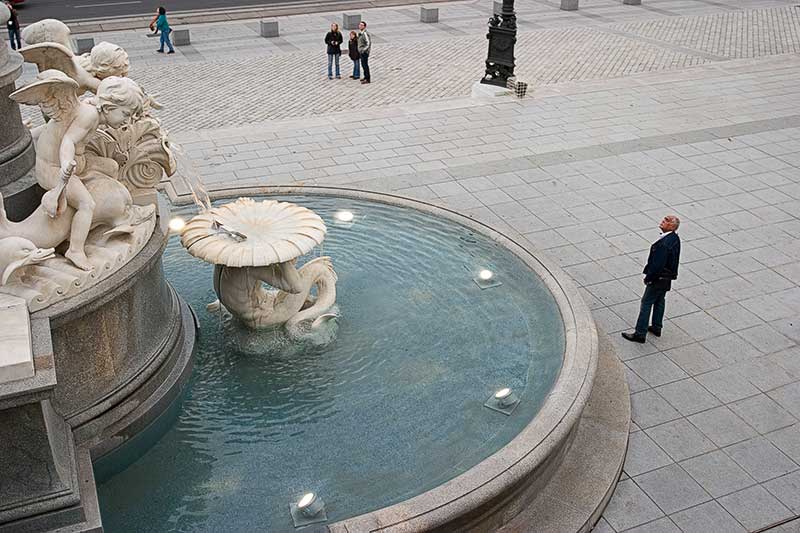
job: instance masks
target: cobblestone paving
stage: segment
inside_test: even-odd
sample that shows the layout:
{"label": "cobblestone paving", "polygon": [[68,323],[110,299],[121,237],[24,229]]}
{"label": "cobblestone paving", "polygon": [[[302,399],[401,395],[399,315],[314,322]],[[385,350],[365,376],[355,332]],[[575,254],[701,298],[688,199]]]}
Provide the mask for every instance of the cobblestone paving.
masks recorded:
{"label": "cobblestone paving", "polygon": [[744,58],[759,57],[768,55],[800,52],[800,8],[793,6],[787,6],[780,8],[730,12],[707,16],[680,18],[669,18],[647,22],[639,22],[616,26],[620,29],[630,33],[731,58]]}
{"label": "cobblestone paving", "polygon": [[[329,81],[324,77],[325,57],[316,52],[297,52],[224,62],[186,63],[168,67],[133,69],[131,75],[149,89],[161,94],[166,108],[160,115],[173,130],[201,129],[348,110],[469,95],[472,83],[482,75],[482,63],[474,60],[485,54],[486,43],[472,37],[460,37],[443,40],[394,46],[389,49],[377,47],[372,57],[374,83],[366,88],[351,80]],[[518,69],[520,77],[542,83],[615,77],[648,71],[681,68],[706,62],[702,58],[638,42],[620,35],[604,33],[588,27],[522,33],[518,38],[517,55],[525,60]],[[220,87],[228,84],[232,72],[248,74],[236,76],[236,96],[225,101],[224,112],[220,108]],[[344,78],[352,73],[352,61],[343,58],[342,63]],[[190,99],[184,91],[187,79],[193,79]]]}
{"label": "cobblestone paving", "polygon": [[[341,61],[344,80],[329,82],[325,76],[325,55],[319,52],[319,43],[300,29],[324,24],[329,15],[286,18],[286,39],[277,40],[259,39],[255,22],[193,28],[196,46],[178,48],[180,57],[151,59],[155,40],[143,38],[141,32],[116,32],[103,37],[125,46],[132,55],[132,75],[167,106],[159,115],[168,129],[174,132],[208,129],[349,110],[360,110],[469,95],[472,83],[481,76],[487,41],[483,40],[486,14],[473,3],[442,6],[442,21],[448,12],[452,20],[448,31],[410,21],[416,12],[410,9],[380,10],[377,14],[376,42],[372,60],[374,83],[366,88],[348,79],[353,63],[344,55]],[[800,10],[790,6],[752,10],[723,10],[696,17],[673,17],[636,9],[636,17],[658,17],[621,24],[605,24],[596,19],[610,20],[609,13],[619,13],[619,5],[600,1],[591,3],[599,17],[570,16],[571,25],[563,26],[563,12],[541,3],[520,7],[521,28],[527,16],[536,25],[548,24],[556,28],[520,32],[516,51],[518,76],[540,86],[577,80],[607,79],[645,72],[681,69],[719,59],[770,55],[796,51],[800,48]],[[23,111],[35,124],[41,117],[29,107]],[[29,66],[26,79],[35,74]],[[667,8],[676,4],[661,2]]]}

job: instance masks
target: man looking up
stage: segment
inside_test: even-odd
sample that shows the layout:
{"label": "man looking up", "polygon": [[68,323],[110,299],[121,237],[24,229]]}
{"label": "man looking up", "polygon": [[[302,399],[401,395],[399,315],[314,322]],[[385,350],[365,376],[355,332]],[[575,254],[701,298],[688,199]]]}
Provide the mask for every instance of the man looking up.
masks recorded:
{"label": "man looking up", "polygon": [[[647,331],[660,338],[663,325],[663,318],[665,310],[665,295],[671,288],[671,281],[677,278],[680,253],[680,239],[676,232],[680,224],[679,218],[674,215],[666,215],[659,225],[663,235],[651,246],[647,263],[643,270],[645,289],[634,333],[622,332],[624,339],[634,342],[645,343]],[[652,322],[649,321],[652,309]]]}

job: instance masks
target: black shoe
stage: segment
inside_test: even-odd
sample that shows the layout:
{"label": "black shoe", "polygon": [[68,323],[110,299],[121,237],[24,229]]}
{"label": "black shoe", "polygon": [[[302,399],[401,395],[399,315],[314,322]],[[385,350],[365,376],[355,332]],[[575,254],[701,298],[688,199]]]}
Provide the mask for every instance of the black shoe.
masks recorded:
{"label": "black shoe", "polygon": [[164,53],[164,51],[159,49],[160,50],[155,50],[159,53]]}
{"label": "black shoe", "polygon": [[166,52],[169,54],[173,54],[176,52],[173,50],[168,51],[170,52]]}
{"label": "black shoe", "polygon": [[660,337],[661,335],[661,329],[656,328],[653,326],[649,326],[648,328],[648,332],[649,332],[656,336],[656,337]]}
{"label": "black shoe", "polygon": [[351,79],[360,79],[356,77],[351,75],[351,76],[348,77]]}
{"label": "black shoe", "polygon": [[622,337],[631,342],[644,343],[646,342],[646,336],[642,335],[638,335],[634,333],[621,332]]}
{"label": "black shoe", "polygon": [[360,82],[363,84],[369,84],[370,82],[370,80],[365,79]]}

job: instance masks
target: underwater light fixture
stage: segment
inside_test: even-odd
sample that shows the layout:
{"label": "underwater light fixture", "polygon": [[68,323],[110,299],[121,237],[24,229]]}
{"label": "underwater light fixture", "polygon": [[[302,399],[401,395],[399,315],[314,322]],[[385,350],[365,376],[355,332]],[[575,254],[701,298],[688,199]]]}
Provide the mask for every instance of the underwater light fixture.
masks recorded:
{"label": "underwater light fixture", "polygon": [[180,232],[185,226],[185,220],[180,217],[173,217],[169,222],[169,229],[174,232]]}
{"label": "underwater light fixture", "polygon": [[335,215],[336,219],[342,222],[352,222],[354,219],[354,215],[351,211],[343,210],[342,211],[338,211]]}
{"label": "underwater light fixture", "polygon": [[486,289],[502,285],[502,283],[496,279],[495,274],[491,269],[483,268],[478,271],[477,275],[473,279],[478,286],[482,289]]}
{"label": "underwater light fixture", "polygon": [[509,416],[520,402],[519,399],[512,389],[507,387],[499,390],[486,401],[485,406],[491,409],[502,413]]}
{"label": "underwater light fixture", "polygon": [[290,511],[296,528],[315,523],[323,522],[327,521],[327,515],[325,509],[325,503],[318,495],[313,492],[306,492],[297,503],[290,504]]}

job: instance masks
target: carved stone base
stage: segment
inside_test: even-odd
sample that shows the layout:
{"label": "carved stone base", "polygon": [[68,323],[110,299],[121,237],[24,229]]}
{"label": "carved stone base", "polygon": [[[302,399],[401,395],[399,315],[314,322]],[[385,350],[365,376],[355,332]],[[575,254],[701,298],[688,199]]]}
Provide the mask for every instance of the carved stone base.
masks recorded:
{"label": "carved stone base", "polygon": [[[107,227],[97,228],[90,233],[85,246],[87,257],[94,267],[91,271],[83,271],[60,255],[44,262],[22,268],[13,274],[6,285],[0,287],[0,292],[20,297],[27,301],[30,312],[35,312],[79,293],[107,278],[122,267],[142,250],[153,232],[157,220],[154,214],[150,219],[135,227],[131,233],[108,236],[103,235]],[[143,208],[153,210],[152,206]]]}

